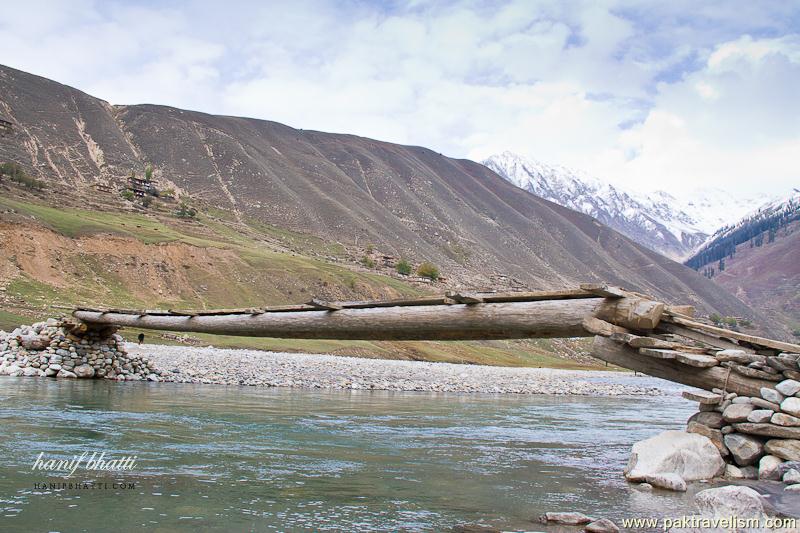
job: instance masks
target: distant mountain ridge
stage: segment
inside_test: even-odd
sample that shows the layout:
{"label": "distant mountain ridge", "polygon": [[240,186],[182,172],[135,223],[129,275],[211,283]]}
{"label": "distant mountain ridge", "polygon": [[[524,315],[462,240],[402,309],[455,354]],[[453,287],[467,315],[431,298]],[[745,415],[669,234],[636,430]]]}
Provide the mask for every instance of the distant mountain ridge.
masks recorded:
{"label": "distant mountain ridge", "polygon": [[699,190],[688,200],[681,200],[662,190],[647,195],[626,191],[581,172],[559,166],[552,166],[508,151],[487,158],[483,163],[513,184],[536,195],[564,206],[590,215],[643,245],[668,257],[678,260],[686,259],[697,247],[703,244],[714,230],[745,212],[751,204],[734,198],[723,191],[712,189]]}
{"label": "distant mountain ridge", "polygon": [[795,336],[800,336],[800,190],[794,189],[789,195],[766,203],[736,222],[720,229],[685,263],[741,298],[761,310],[774,321],[793,331]]}

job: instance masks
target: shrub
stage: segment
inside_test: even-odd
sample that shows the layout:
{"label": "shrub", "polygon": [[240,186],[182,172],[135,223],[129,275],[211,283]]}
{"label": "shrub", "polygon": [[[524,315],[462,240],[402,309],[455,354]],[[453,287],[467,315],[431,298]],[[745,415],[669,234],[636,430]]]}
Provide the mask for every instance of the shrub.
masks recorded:
{"label": "shrub", "polygon": [[124,199],[129,201],[133,201],[135,197],[134,193],[130,190],[125,189],[121,194],[121,195]]}
{"label": "shrub", "polygon": [[375,261],[371,258],[366,255],[362,258],[361,262],[365,267],[370,268],[374,268],[375,266]]}
{"label": "shrub", "polygon": [[45,182],[34,178],[28,175],[22,167],[16,163],[11,162],[8,162],[0,164],[0,176],[8,176],[12,181],[29,188],[37,190],[41,190],[45,188]]}
{"label": "shrub", "polygon": [[374,250],[374,248],[373,244],[368,244],[366,248],[366,253],[368,254],[372,254]]}
{"label": "shrub", "polygon": [[142,196],[141,202],[144,207],[148,207],[152,204],[153,200],[150,196],[144,196],[143,198]]}
{"label": "shrub", "polygon": [[409,262],[402,258],[396,265],[396,270],[399,274],[407,276],[411,274],[412,268]]}
{"label": "shrub", "polygon": [[712,323],[717,324],[721,324],[722,322],[722,318],[719,314],[715,313],[712,313],[709,317]]}
{"label": "shrub", "polygon": [[730,327],[735,327],[737,326],[737,322],[736,318],[732,317],[726,317],[722,320],[724,324]]}
{"label": "shrub", "polygon": [[440,275],[439,269],[435,265],[431,263],[426,261],[419,265],[417,269],[417,274],[421,277],[429,278],[434,281],[438,280]]}
{"label": "shrub", "polygon": [[152,180],[153,172],[153,167],[151,164],[147,164],[145,168],[145,178],[148,182]]}
{"label": "shrub", "polygon": [[176,215],[180,218],[195,218],[197,214],[197,210],[194,208],[189,206],[185,202],[181,202],[180,206],[176,212]]}
{"label": "shrub", "polygon": [[743,327],[749,327],[753,324],[752,323],[749,319],[745,318],[741,318],[743,319],[739,320],[739,325]]}

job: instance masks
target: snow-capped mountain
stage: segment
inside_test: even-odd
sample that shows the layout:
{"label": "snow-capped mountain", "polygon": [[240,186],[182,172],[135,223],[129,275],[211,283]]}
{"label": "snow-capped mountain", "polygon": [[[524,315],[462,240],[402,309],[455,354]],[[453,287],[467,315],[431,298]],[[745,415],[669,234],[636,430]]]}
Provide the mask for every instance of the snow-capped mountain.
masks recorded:
{"label": "snow-capped mountain", "polygon": [[690,199],[679,199],[662,190],[648,195],[623,190],[581,172],[559,166],[553,166],[509,152],[487,158],[483,164],[517,186],[548,200],[592,216],[643,245],[676,260],[685,259],[718,228],[740,217],[752,207],[753,203],[737,200],[724,191],[713,189],[701,189],[692,194]]}

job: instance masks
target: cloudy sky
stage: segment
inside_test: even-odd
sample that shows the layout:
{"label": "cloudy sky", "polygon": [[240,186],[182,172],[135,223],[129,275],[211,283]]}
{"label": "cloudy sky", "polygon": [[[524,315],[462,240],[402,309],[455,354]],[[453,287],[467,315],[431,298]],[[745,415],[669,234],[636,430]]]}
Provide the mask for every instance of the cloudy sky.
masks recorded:
{"label": "cloudy sky", "polygon": [[338,2],[309,0],[235,2],[103,1],[27,2],[4,1],[0,22],[0,63],[58,80],[116,104],[157,103],[204,111],[271,119],[301,128],[350,133],[402,143],[426,146],[451,156],[479,159],[506,150],[583,170],[614,183],[642,189],[686,190],[699,186],[724,187],[742,196],[762,192],[779,195],[800,184],[800,3],[788,1],[657,2],[479,1]]}

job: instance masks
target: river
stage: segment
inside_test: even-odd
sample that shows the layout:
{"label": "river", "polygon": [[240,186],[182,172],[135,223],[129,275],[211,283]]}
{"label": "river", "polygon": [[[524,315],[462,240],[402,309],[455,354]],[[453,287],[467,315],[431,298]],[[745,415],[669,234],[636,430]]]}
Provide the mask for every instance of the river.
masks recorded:
{"label": "river", "polygon": [[[621,473],[633,443],[664,430],[681,428],[696,406],[680,398],[674,387],[662,381],[620,376],[637,384],[667,386],[669,395],[653,397],[610,397],[442,394],[319,390],[11,378],[0,378],[0,531],[42,531],[151,530],[160,531],[211,529],[270,531],[446,531],[458,523],[482,523],[509,530],[548,530],[530,520],[546,511],[575,510],[620,521],[625,517],[687,514],[689,495],[661,491],[643,492],[626,484]],[[133,471],[101,475],[79,469],[69,481],[94,481],[94,488],[50,489],[48,482],[64,482],[64,475],[30,470],[39,455],[69,459],[84,452],[104,452],[110,457],[137,456]]]}

